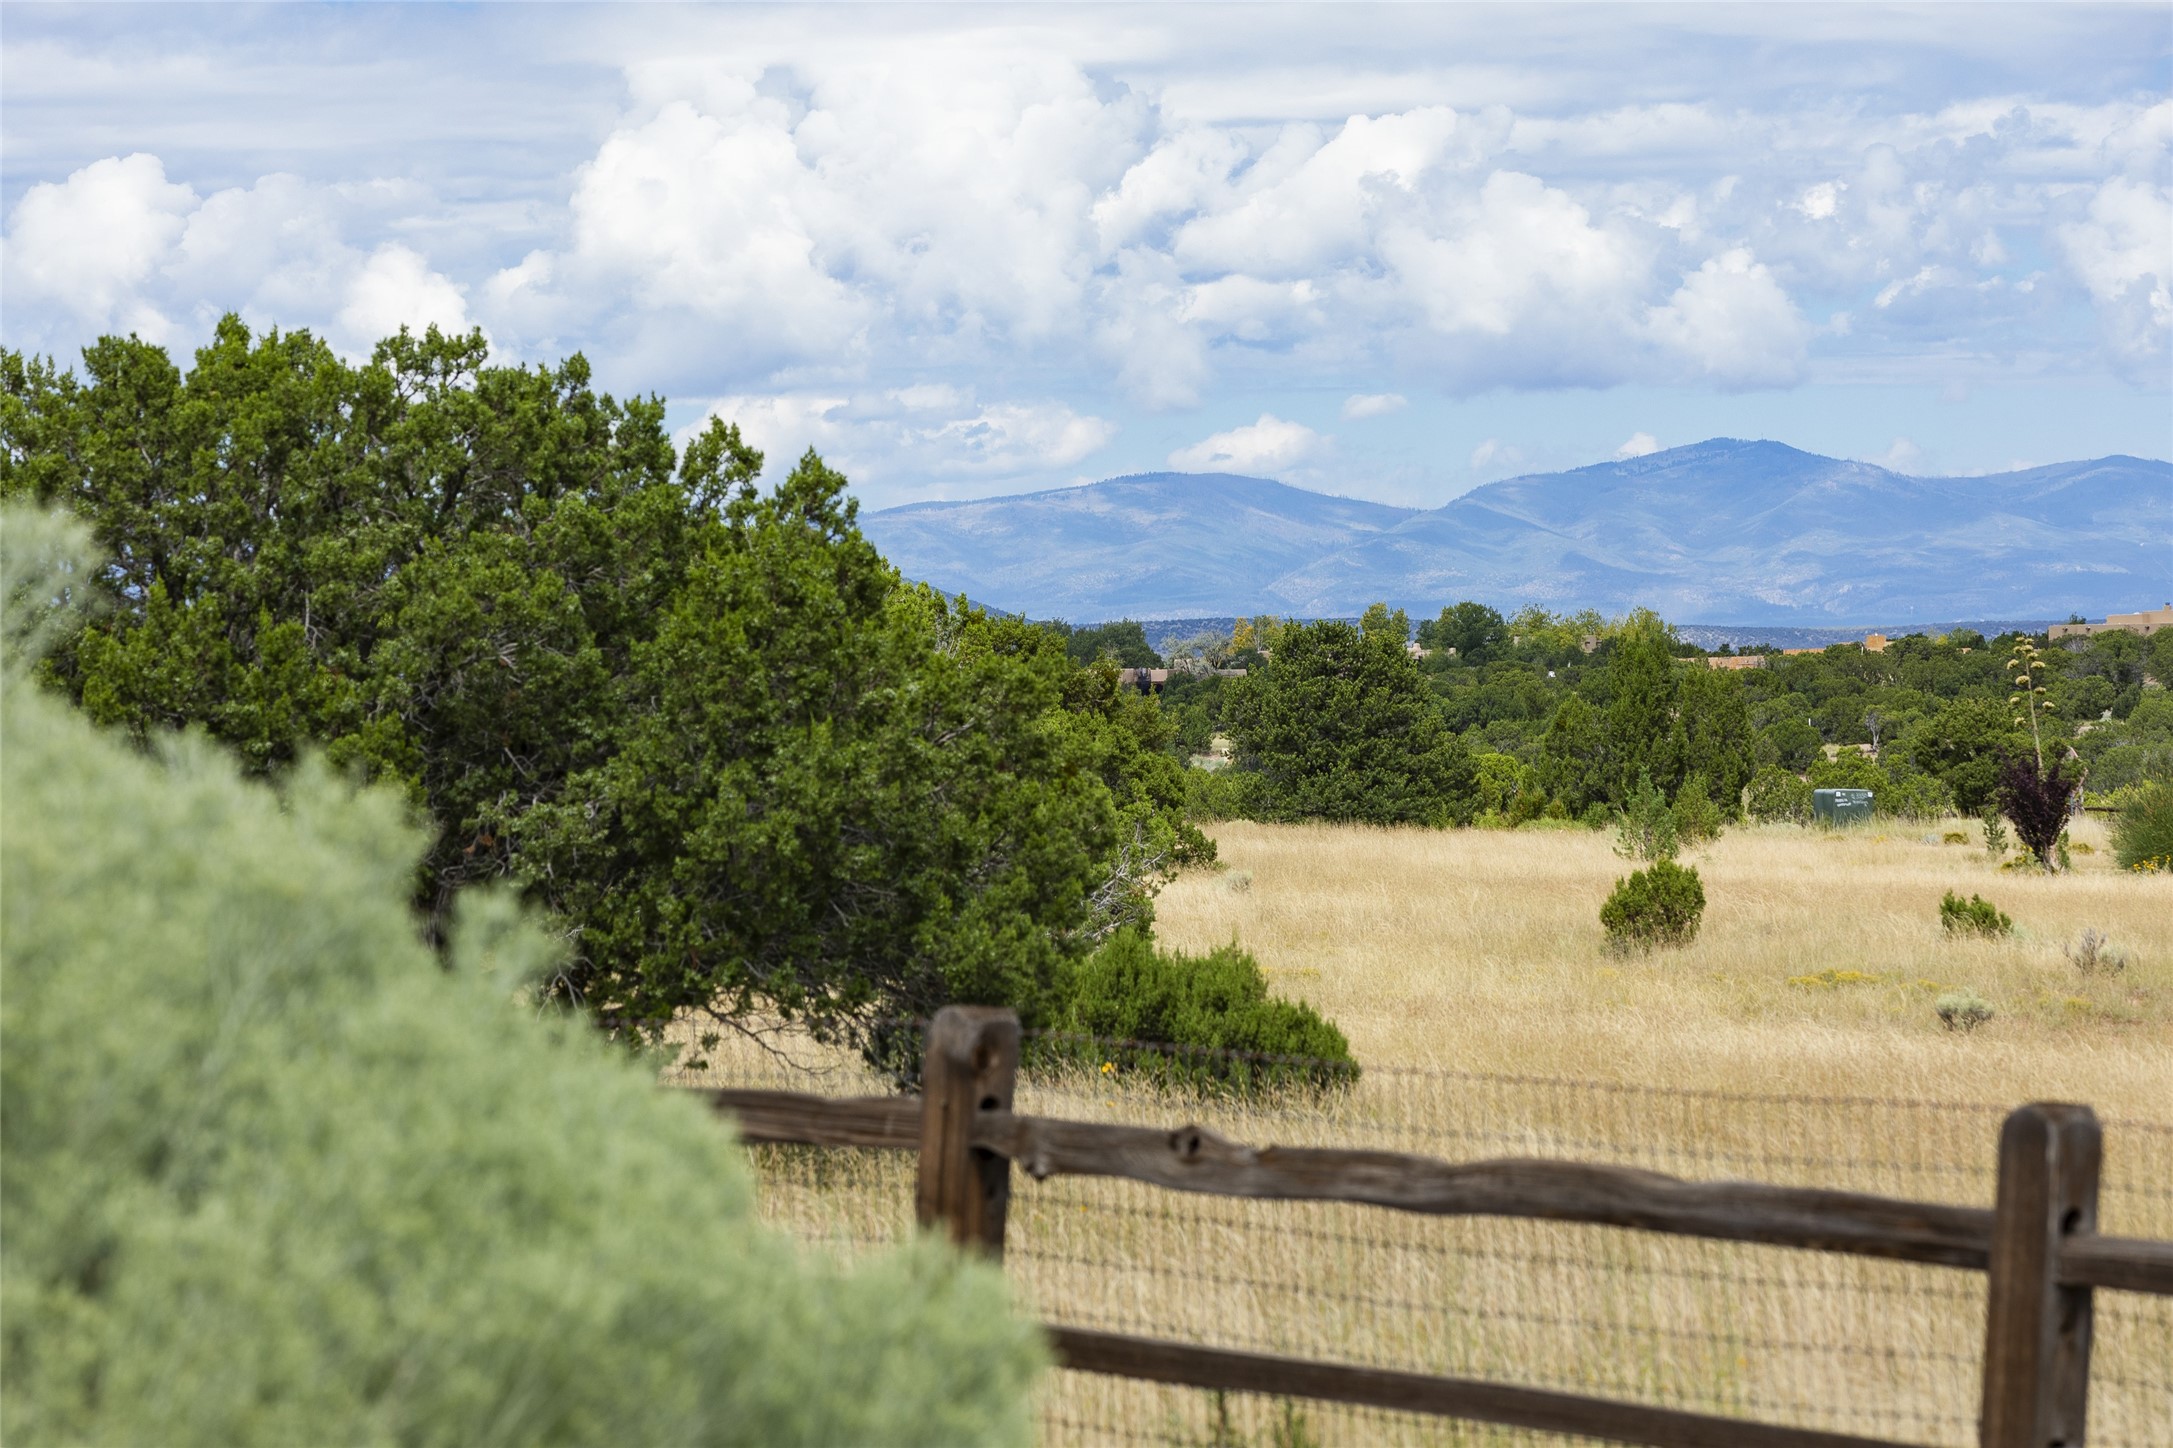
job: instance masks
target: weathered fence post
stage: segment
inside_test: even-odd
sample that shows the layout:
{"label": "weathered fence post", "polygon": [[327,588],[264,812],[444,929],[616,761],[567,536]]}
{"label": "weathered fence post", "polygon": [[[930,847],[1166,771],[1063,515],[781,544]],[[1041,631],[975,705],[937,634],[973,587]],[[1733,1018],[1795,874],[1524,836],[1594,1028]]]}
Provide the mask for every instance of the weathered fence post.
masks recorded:
{"label": "weathered fence post", "polygon": [[2060,1285],[2057,1276],[2062,1241],[2095,1232],[2102,1135],[2096,1116],[2087,1106],[2034,1102],[2008,1115],[2001,1133],[1995,1217],[1989,1258],[1987,1328],[1980,1430],[1982,1448],[2078,1448],[2084,1441],[2092,1318],[2091,1288]]}
{"label": "weathered fence post", "polygon": [[952,1006],[941,1009],[930,1024],[922,1070],[922,1113],[916,1205],[918,1220],[925,1228],[945,1224],[950,1241],[1002,1257],[1010,1181],[1010,1160],[972,1146],[973,1119],[978,1112],[1011,1110],[1021,1041],[1017,1015],[1004,1008]]}

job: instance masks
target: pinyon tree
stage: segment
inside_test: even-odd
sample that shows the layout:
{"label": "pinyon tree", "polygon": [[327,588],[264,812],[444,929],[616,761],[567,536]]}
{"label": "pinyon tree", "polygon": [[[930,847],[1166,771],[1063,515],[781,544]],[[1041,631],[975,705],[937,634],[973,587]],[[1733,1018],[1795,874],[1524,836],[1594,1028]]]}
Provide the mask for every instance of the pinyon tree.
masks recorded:
{"label": "pinyon tree", "polygon": [[1476,805],[1475,767],[1467,748],[1445,725],[1406,644],[1406,618],[1377,605],[1359,626],[1337,621],[1292,625],[1281,632],[1272,659],[1230,689],[1223,714],[1237,746],[1239,768],[1255,776],[1250,800],[1261,819],[1323,819],[1381,824],[1469,822]]}
{"label": "pinyon tree", "polygon": [[1063,648],[1022,648],[979,613],[903,583],[858,531],[844,479],[810,454],[771,488],[737,430],[715,420],[677,456],[657,398],[618,401],[595,390],[581,357],[551,368],[489,366],[482,337],[400,333],[353,367],[307,333],[252,334],[229,316],[185,374],[150,343],[110,337],[85,351],[83,379],[37,359],[0,351],[0,496],[66,507],[83,519],[110,560],[94,581],[104,609],[60,639],[43,672],[48,683],[146,746],[187,725],[237,752],[250,774],[279,780],[305,752],[402,791],[435,825],[415,886],[430,931],[442,940],[463,889],[506,880],[548,911],[569,946],[547,988],[619,1031],[654,1036],[676,1015],[705,1011],[720,1030],[763,1011],[866,1046],[874,1022],[957,1001],[1012,1004],[1035,1017],[1098,938],[1138,911],[1117,850],[1118,812],[1146,798],[1160,828],[1182,820],[1178,792],[1150,779],[1115,800],[1108,776],[1124,774],[1123,722],[1067,707]]}

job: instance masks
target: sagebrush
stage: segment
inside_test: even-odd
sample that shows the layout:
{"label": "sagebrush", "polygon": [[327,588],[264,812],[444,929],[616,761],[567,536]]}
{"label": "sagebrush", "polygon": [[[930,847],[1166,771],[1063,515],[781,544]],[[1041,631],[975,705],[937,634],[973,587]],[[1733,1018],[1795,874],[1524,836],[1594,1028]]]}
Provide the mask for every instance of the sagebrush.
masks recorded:
{"label": "sagebrush", "polygon": [[[201,738],[162,743],[156,758],[129,749],[26,680],[14,647],[0,681],[0,777],[9,816],[0,844],[0,1114],[4,1114],[0,1437],[9,1442],[148,1444],[1017,1443],[1028,1438],[1027,1395],[1043,1351],[995,1272],[926,1245],[885,1254],[850,1272],[803,1254],[755,1221],[744,1155],[699,1104],[659,1093],[651,1070],[571,1018],[540,1017],[513,999],[556,951],[504,896],[472,896],[455,915],[446,965],[421,944],[409,901],[423,842],[390,792],[356,795],[324,769],[300,767],[277,799]],[[46,517],[0,517],[10,642],[24,637],[13,602],[53,596],[59,558],[81,567],[80,535]]]}

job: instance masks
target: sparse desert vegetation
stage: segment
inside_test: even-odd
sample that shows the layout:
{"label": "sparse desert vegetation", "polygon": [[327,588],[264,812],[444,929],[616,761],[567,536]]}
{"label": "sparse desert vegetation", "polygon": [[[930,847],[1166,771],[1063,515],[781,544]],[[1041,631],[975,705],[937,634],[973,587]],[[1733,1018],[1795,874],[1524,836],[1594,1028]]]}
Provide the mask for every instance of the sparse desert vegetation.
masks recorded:
{"label": "sparse desert vegetation", "polygon": [[[1158,937],[1192,952],[1240,943],[1259,960],[1275,990],[1338,1022],[1366,1073],[1346,1096],[1244,1105],[1164,1094],[1124,1066],[1028,1081],[1020,1108],[1049,1115],[1166,1124],[1197,1119],[1253,1143],[1370,1145],[1449,1156],[1560,1155],[1626,1162],[1693,1177],[1746,1177],[1989,1204],[1997,1127],[2004,1109],[2031,1098],[2089,1101],[2109,1122],[2104,1230],[2173,1233],[2173,899],[2164,880],[2119,871],[2101,849],[2063,875],[2002,873],[1981,851],[1948,848],[1941,825],[1823,831],[1787,826],[1737,828],[1688,854],[1707,883],[1706,925],[1687,947],[1630,958],[1608,952],[1596,909],[1624,865],[1604,831],[1453,831],[1229,822],[1213,830],[1224,869],[1188,871],[1158,899]],[[1538,1223],[1417,1218],[1374,1209],[1224,1201],[1078,1178],[1038,1184],[1016,1177],[1008,1269],[1035,1311],[1055,1320],[1265,1350],[1496,1378],[1932,1442],[1973,1442],[1982,1280],[1949,1271]],[[1046,1391],[1044,1422],[1051,1442],[1277,1443],[1291,1440],[1284,1406],[1059,1373]],[[904,1155],[758,1149],[764,1212],[809,1237],[879,1243],[911,1229],[912,1167]],[[2163,1300],[2101,1296],[2092,1442],[2149,1444],[2173,1327]],[[1298,1405],[1312,1442],[1492,1442],[1487,1430]],[[2015,928],[2005,937],[1951,936],[1938,920],[1941,895],[1994,887]],[[2131,964],[2119,973],[2080,970],[2071,956],[2085,929],[2117,942]],[[1969,1031],[1942,1024],[1939,1003],[1966,994],[1995,1012]],[[772,1079],[769,1065],[742,1054],[740,1079]],[[857,1090],[844,1064],[816,1090]]]}
{"label": "sparse desert vegetation", "polygon": [[[1704,878],[1708,903],[1696,941],[1679,950],[1626,961],[1608,954],[1594,913],[1623,868],[1603,834],[1579,830],[1439,832],[1231,823],[1214,830],[1221,858],[1253,876],[1249,892],[1233,894],[1209,871],[1183,875],[1158,900],[1158,932],[1173,945],[1199,949],[1236,939],[1254,953],[1279,991],[1312,1004],[1345,1031],[1361,1064],[1549,1074],[1639,1084],[2013,1103],[2037,1097],[2089,1101],[2107,1115],[2173,1118],[2173,889],[2117,870],[2100,849],[2060,876],[2000,873],[1979,853],[1944,848],[1937,825],[1822,832],[1782,825],[1736,829],[1685,856]],[[1992,892],[2015,925],[2006,938],[1950,938],[1937,911],[1944,892]],[[2000,1020],[1956,1050],[1930,1009],[1939,991],[1967,986],[1997,1005]],[[2121,974],[2079,972],[2061,950],[2086,928],[2107,932],[2133,963]],[[1853,970],[1876,980],[1829,992],[1790,989],[1788,980],[1830,970]],[[2103,847],[2103,827],[2080,821],[2073,837]]]}

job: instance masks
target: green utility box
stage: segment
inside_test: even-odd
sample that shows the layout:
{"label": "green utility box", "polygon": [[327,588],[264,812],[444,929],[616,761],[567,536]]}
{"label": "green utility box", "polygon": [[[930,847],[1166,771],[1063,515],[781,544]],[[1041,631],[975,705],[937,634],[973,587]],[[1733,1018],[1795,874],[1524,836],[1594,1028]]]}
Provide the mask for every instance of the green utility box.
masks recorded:
{"label": "green utility box", "polygon": [[1814,820],[1831,825],[1867,823],[1873,815],[1873,791],[1860,788],[1824,788],[1813,790],[1812,808]]}

